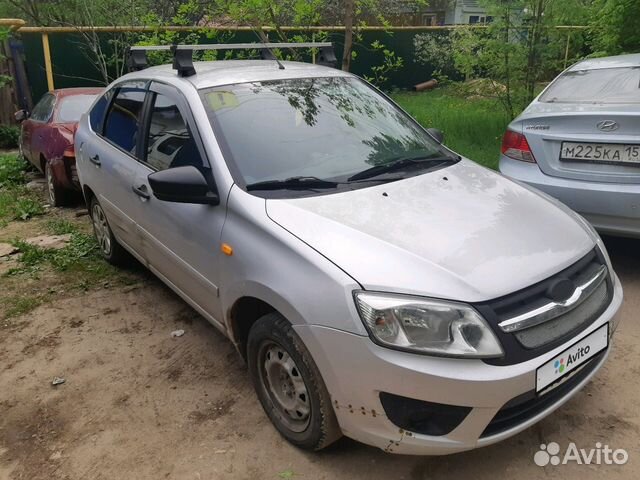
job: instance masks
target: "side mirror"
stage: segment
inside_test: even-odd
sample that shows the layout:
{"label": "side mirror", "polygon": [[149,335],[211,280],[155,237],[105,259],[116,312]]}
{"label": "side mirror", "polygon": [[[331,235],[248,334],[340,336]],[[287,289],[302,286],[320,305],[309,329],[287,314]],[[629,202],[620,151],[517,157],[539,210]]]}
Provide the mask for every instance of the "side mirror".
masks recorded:
{"label": "side mirror", "polygon": [[28,113],[24,110],[17,110],[19,111],[15,112],[14,117],[17,122],[20,123],[27,119],[28,117]]}
{"label": "side mirror", "polygon": [[149,175],[148,180],[154,196],[160,200],[171,202],[197,204],[204,204],[215,205],[219,204],[219,197],[216,193],[212,192],[203,174],[195,166],[183,166],[160,171]]}
{"label": "side mirror", "polygon": [[439,144],[442,144],[444,140],[444,135],[442,131],[436,128],[428,128],[427,131]]}

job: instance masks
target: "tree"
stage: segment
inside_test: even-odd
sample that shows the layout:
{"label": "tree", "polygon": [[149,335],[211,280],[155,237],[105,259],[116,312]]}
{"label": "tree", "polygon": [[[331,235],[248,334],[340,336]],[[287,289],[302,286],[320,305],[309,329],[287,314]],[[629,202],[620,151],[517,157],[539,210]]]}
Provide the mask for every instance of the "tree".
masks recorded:
{"label": "tree", "polygon": [[591,14],[589,24],[590,28],[591,44],[594,51],[594,56],[617,55],[625,53],[634,53],[640,51],[640,30],[637,25],[640,20],[640,0],[594,0],[591,9]]}

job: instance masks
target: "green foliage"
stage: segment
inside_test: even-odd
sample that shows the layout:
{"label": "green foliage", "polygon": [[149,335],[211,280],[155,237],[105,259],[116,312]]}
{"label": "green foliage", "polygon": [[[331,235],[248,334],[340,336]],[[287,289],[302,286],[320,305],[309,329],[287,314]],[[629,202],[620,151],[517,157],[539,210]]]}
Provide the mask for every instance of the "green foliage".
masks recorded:
{"label": "green foliage", "polygon": [[25,180],[25,173],[28,168],[28,163],[24,160],[19,158],[15,155],[4,155],[0,157],[0,226],[11,220],[27,220],[44,212],[41,201],[37,197],[35,193],[24,186]]}
{"label": "green foliage", "polygon": [[35,296],[15,296],[3,299],[2,303],[7,307],[4,314],[4,319],[16,317],[23,315],[37,308],[42,302],[42,298]]}
{"label": "green foliage", "polygon": [[46,224],[47,229],[54,235],[61,235],[74,233],[78,232],[78,228],[75,224],[68,220],[63,218],[53,218],[48,220]]}
{"label": "green foliage", "polygon": [[497,169],[501,140],[503,134],[510,119],[505,114],[500,107],[499,100],[461,95],[452,86],[432,91],[417,93],[396,93],[392,95],[393,99],[426,128],[437,128],[443,130],[445,137],[444,143],[457,152],[483,165],[493,169]]}
{"label": "green foliage", "polygon": [[451,73],[451,66],[453,63],[453,53],[452,36],[447,32],[429,32],[415,35],[413,39],[414,47],[414,62],[429,67],[433,68],[432,77],[438,79],[440,83],[448,77],[447,73]]}
{"label": "green foliage", "polygon": [[71,237],[69,243],[61,249],[47,249],[32,245],[20,239],[12,241],[13,245],[18,248],[21,253],[19,260],[19,266],[8,271],[5,276],[28,275],[37,275],[46,266],[50,266],[56,272],[72,275],[71,280],[81,287],[92,281],[98,281],[116,274],[117,270],[113,268],[102,259],[95,236],[79,232],[76,227],[64,229],[71,232]]}
{"label": "green foliage", "polygon": [[25,180],[25,173],[28,168],[28,163],[24,160],[15,155],[0,155],[0,188],[22,184]]}
{"label": "green foliage", "polygon": [[[17,148],[20,134],[20,130],[19,127],[11,125],[0,125],[0,148],[7,149]],[[2,79],[0,79],[0,85],[2,85]]]}
{"label": "green foliage", "polygon": [[627,53],[637,53],[640,49],[640,29],[638,25],[640,21],[640,0],[594,0],[591,9],[591,16],[589,21],[591,41],[595,56],[617,55]]}
{"label": "green foliage", "polygon": [[404,63],[403,58],[398,56],[383,44],[377,40],[371,43],[371,48],[382,55],[382,64],[371,66],[371,75],[365,75],[364,78],[371,83],[379,87],[383,86],[389,81],[388,74],[391,72],[402,68]]}

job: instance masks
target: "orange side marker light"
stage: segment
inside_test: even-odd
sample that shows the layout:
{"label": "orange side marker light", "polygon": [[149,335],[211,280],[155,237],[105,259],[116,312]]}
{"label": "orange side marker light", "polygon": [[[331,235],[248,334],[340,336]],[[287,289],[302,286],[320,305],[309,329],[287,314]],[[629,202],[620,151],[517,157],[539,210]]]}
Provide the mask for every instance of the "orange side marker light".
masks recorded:
{"label": "orange side marker light", "polygon": [[223,243],[221,246],[221,250],[225,255],[229,256],[233,255],[233,248],[229,245],[227,243]]}

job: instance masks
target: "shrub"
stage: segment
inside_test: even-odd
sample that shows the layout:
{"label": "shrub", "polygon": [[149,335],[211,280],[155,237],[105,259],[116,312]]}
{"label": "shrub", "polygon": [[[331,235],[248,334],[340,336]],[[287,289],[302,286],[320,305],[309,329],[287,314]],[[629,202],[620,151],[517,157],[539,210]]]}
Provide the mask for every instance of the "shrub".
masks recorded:
{"label": "shrub", "polygon": [[0,148],[7,149],[17,148],[19,139],[20,131],[19,127],[15,126],[0,125]]}

